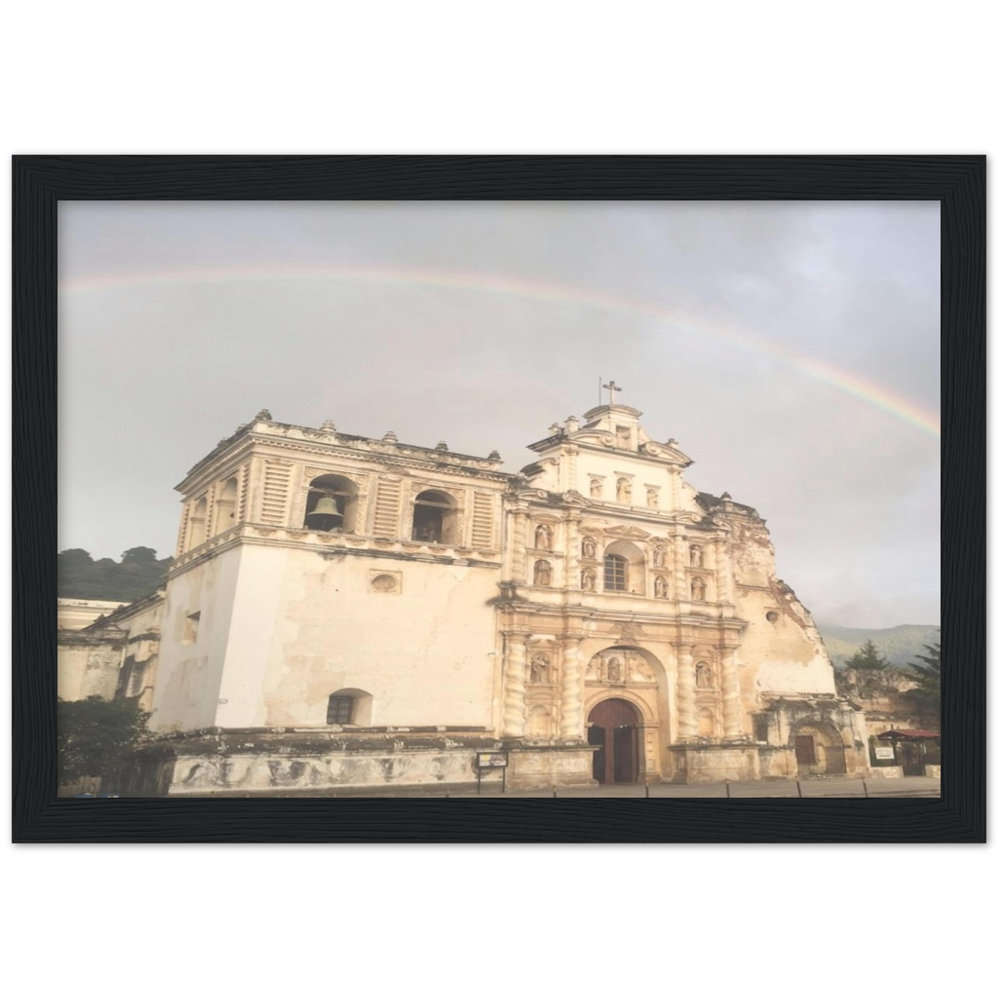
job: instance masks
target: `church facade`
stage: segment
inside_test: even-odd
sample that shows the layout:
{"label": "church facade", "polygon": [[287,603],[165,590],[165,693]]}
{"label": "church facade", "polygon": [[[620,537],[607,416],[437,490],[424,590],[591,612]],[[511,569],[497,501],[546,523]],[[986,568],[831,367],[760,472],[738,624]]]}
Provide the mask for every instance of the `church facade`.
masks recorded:
{"label": "church facade", "polygon": [[[400,443],[392,432],[379,439],[275,422],[265,410],[195,465],[178,487],[184,499],[176,557],[157,608],[155,674],[128,683],[148,692],[156,741],[138,754],[126,790],[138,794],[322,794],[342,789],[383,791],[392,786],[444,787],[503,782],[510,788],[654,782],[690,783],[868,772],[864,716],[836,693],[833,668],[809,613],[776,574],[766,523],[747,505],[699,492],[685,481],[690,460],[672,439],[662,444],[647,436],[636,409],[613,402],[556,425],[531,447],[538,459],[517,474],[503,473],[499,454],[478,457]],[[127,608],[101,625],[130,633]],[[150,601],[137,628],[149,639]]]}

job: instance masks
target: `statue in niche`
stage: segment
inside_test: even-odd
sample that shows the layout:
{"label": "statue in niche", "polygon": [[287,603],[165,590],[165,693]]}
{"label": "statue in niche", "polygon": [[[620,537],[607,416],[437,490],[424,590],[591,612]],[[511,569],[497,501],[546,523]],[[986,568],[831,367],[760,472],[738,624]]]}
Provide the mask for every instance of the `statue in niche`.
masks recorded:
{"label": "statue in niche", "polygon": [[616,428],[616,447],[623,449],[630,449],[631,443],[631,433],[629,427],[625,426],[620,426]]}
{"label": "statue in niche", "polygon": [[653,553],[653,565],[656,567],[663,567],[665,564],[665,552],[662,546],[656,546]]}
{"label": "statue in niche", "polygon": [[656,575],[654,582],[654,593],[657,598],[666,598],[668,595],[667,581],[665,577],[661,575]]}
{"label": "statue in niche", "polygon": [[598,479],[590,479],[590,498],[601,499],[603,487],[602,481]]}
{"label": "statue in niche", "polygon": [[594,569],[590,567],[584,567],[581,573],[581,588],[585,591],[594,591],[596,588],[596,573]]}
{"label": "statue in niche", "polygon": [[588,559],[592,559],[596,557],[596,542],[594,538],[590,536],[585,536],[582,541],[581,549],[583,557]]}
{"label": "statue in niche", "polygon": [[701,546],[697,545],[692,545],[690,548],[690,565],[693,567],[702,567],[703,563],[703,554]]}
{"label": "statue in niche", "polygon": [[534,565],[534,584],[538,586],[551,586],[552,576],[552,565],[546,560],[537,560]]}
{"label": "statue in niche", "polygon": [[624,478],[620,478],[617,482],[617,498],[618,502],[627,503],[631,502],[632,495],[630,482]]}
{"label": "statue in niche", "polygon": [[622,663],[620,657],[614,656],[607,661],[607,678],[609,683],[622,683]]}
{"label": "statue in niche", "polygon": [[692,600],[700,602],[706,600],[706,586],[704,581],[700,578],[695,578],[691,584],[691,590]]}
{"label": "statue in niche", "polygon": [[651,488],[647,489],[647,506],[651,508],[658,508],[658,490]]}
{"label": "statue in niche", "polygon": [[552,547],[552,530],[547,524],[541,524],[536,528],[535,537],[535,545],[536,549],[550,551]]}
{"label": "statue in niche", "polygon": [[700,662],[696,666],[696,686],[699,688],[712,688],[714,684],[713,672],[711,667],[708,663]]}
{"label": "statue in niche", "polygon": [[537,653],[532,656],[530,663],[529,670],[530,683],[545,684],[549,682],[549,677],[550,663],[547,655],[543,653]]}

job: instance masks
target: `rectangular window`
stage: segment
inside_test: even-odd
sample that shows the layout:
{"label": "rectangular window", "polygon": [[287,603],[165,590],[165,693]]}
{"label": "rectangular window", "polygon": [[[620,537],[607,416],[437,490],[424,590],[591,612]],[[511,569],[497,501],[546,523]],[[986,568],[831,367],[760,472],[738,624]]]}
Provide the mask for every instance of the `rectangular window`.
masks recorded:
{"label": "rectangular window", "polygon": [[604,590],[609,591],[626,591],[627,578],[626,574],[627,564],[625,558],[617,555],[610,555],[605,557],[604,570]]}
{"label": "rectangular window", "polygon": [[185,646],[193,644],[197,641],[200,618],[200,612],[196,612],[187,616],[184,627],[184,634],[182,642]]}

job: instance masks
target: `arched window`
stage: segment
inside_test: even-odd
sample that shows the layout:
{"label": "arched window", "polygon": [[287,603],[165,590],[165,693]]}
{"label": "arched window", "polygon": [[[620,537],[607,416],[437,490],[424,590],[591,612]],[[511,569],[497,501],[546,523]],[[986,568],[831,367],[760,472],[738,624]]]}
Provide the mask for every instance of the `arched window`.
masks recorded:
{"label": "arched window", "polygon": [[646,567],[644,552],[632,542],[624,540],[618,540],[608,544],[604,551],[604,592],[624,592],[640,595],[646,592]]}
{"label": "arched window", "polygon": [[316,478],[310,481],[304,523],[304,527],[317,531],[353,533],[356,529],[357,485],[346,477],[328,474]]}
{"label": "arched window", "polygon": [[626,591],[628,583],[628,561],[623,555],[609,554],[604,557],[604,590],[609,591]]}
{"label": "arched window", "polygon": [[412,540],[454,545],[457,541],[457,507],[454,499],[443,491],[427,490],[417,495],[414,504],[412,532]]}
{"label": "arched window", "polygon": [[238,485],[237,478],[233,477],[226,481],[216,502],[215,508],[213,535],[220,534],[236,524],[235,513]]}
{"label": "arched window", "polygon": [[372,701],[371,695],[359,689],[341,689],[331,694],[328,699],[326,718],[326,725],[355,725],[366,726],[371,725]]}
{"label": "arched window", "polygon": [[190,521],[189,548],[192,549],[200,545],[206,540],[207,524],[207,497],[201,497],[196,503],[193,508]]}
{"label": "arched window", "polygon": [[341,695],[333,694],[328,698],[327,716],[326,721],[328,725],[336,724],[340,725],[349,724],[353,721],[355,699],[349,695]]}

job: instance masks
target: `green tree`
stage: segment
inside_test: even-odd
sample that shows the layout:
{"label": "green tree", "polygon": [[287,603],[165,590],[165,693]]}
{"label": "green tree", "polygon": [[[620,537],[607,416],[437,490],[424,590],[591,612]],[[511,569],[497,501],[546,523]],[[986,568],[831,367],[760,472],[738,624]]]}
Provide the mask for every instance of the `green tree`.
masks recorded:
{"label": "green tree", "polygon": [[122,552],[121,563],[107,557],[94,561],[85,549],[69,549],[59,553],[57,558],[58,596],[97,600],[133,601],[149,594],[161,587],[171,561],[170,557],[158,560],[154,549],[140,545]]}
{"label": "green tree", "polygon": [[880,671],[892,667],[891,662],[882,656],[873,641],[869,639],[846,661],[845,668],[868,671]]}
{"label": "green tree", "polygon": [[57,707],[58,770],[60,785],[88,776],[105,777],[131,750],[149,735],[146,725],[151,713],[142,711],[134,700],[105,701],[95,695],[81,701],[59,701]]}
{"label": "green tree", "polygon": [[940,704],[941,683],[940,642],[924,645],[925,654],[917,654],[916,658],[923,662],[919,664],[912,662],[908,664],[916,673],[919,686],[914,692],[920,701],[926,704],[936,706]]}

